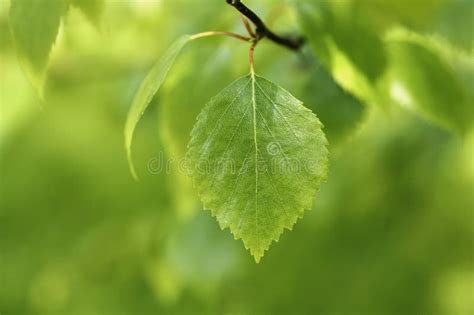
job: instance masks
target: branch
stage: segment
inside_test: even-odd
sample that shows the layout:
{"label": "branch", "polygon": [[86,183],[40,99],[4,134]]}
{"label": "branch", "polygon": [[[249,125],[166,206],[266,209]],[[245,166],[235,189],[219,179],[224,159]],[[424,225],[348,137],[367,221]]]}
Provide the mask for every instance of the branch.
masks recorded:
{"label": "branch", "polygon": [[257,38],[258,40],[262,38],[266,37],[270,40],[278,44],[286,47],[292,50],[299,50],[304,43],[306,38],[300,37],[296,38],[292,38],[282,37],[276,34],[269,30],[261,19],[251,10],[239,0],[226,0],[228,4],[236,8],[239,12],[250,20],[256,27]]}

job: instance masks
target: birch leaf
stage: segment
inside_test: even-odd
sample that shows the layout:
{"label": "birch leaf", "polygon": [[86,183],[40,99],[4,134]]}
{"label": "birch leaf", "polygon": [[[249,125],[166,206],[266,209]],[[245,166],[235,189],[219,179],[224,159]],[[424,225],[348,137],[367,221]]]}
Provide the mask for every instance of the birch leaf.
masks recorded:
{"label": "birch leaf", "polygon": [[273,241],[277,241],[285,228],[291,230],[298,218],[303,216],[304,210],[312,208],[312,202],[322,180],[326,177],[328,160],[327,142],[318,118],[298,100],[280,87],[252,73],[233,83],[210,101],[201,113],[193,130],[187,156],[188,167],[205,209],[210,209],[222,228],[229,228],[236,239],[241,239],[258,263]]}
{"label": "birch leaf", "polygon": [[462,134],[466,134],[474,128],[474,104],[472,91],[474,63],[469,55],[457,50],[438,38],[422,36],[416,33],[401,29],[397,29],[388,34],[386,41],[390,58],[386,81],[381,86],[381,92],[390,97],[393,102],[409,109],[442,126]]}
{"label": "birch leaf", "polygon": [[16,48],[28,78],[41,95],[44,76],[44,72],[47,66],[51,49],[56,39],[60,25],[61,19],[67,10],[67,2],[64,0],[11,0],[10,21]]}

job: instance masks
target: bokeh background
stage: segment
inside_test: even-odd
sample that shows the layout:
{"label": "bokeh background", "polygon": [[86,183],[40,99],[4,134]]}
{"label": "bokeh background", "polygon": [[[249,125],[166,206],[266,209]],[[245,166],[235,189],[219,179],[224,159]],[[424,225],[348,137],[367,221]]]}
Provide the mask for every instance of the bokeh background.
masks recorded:
{"label": "bokeh background", "polygon": [[[134,158],[141,180],[135,183],[129,173],[123,142],[124,123],[133,96],[150,67],[179,35],[210,30],[245,31],[236,12],[222,0],[106,0],[98,23],[93,23],[78,8],[70,7],[64,18],[48,67],[43,102],[25,76],[16,53],[9,21],[10,0],[0,3],[0,314],[96,315],[145,314],[325,314],[337,315],[374,314],[474,314],[474,212],[473,51],[473,0],[357,1],[247,1],[277,32],[292,34],[304,33],[312,42],[298,55],[265,41],[256,50],[256,72],[285,87],[317,113],[326,127],[331,153],[330,176],[315,199],[314,206],[291,232],[286,231],[258,265],[228,230],[221,231],[209,212],[204,212],[186,176],[175,167],[159,172],[150,172],[150,161],[177,161],[183,157],[195,117],[210,98],[235,79],[248,73],[247,44],[224,38],[210,38],[191,43],[180,57],[140,124],[134,142]],[[349,66],[335,62],[344,53],[361,74],[347,71]],[[411,47],[390,41],[407,33]],[[392,80],[403,83],[403,87],[385,89]]]}

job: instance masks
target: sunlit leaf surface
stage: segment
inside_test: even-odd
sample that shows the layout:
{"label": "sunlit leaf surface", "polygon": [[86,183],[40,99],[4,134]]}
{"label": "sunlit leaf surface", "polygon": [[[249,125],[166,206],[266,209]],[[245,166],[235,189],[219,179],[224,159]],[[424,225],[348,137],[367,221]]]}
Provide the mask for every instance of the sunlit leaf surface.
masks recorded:
{"label": "sunlit leaf surface", "polygon": [[342,87],[367,102],[371,102],[373,97],[373,85],[384,73],[387,60],[384,46],[381,37],[372,29],[368,20],[361,18],[359,13],[350,2],[340,1],[302,1],[298,5],[298,10],[302,25],[308,37],[309,43],[320,61]]}
{"label": "sunlit leaf surface", "polygon": [[363,104],[359,100],[343,89],[338,85],[327,71],[319,64],[313,65],[309,76],[304,86],[302,96],[307,107],[317,114],[324,126],[324,132],[330,144],[333,145],[337,144],[355,131],[358,125],[362,124],[365,109]]}
{"label": "sunlit leaf surface", "polygon": [[105,0],[71,0],[71,4],[79,8],[90,21],[92,23],[96,26],[99,27],[101,18],[102,16],[105,5]]}

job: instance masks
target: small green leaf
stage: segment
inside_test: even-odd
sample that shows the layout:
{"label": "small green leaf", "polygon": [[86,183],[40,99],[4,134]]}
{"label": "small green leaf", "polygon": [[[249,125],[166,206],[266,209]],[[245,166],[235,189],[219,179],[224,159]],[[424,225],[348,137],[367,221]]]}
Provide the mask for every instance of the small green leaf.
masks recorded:
{"label": "small green leaf", "polygon": [[474,64],[471,58],[458,51],[452,49],[447,44],[433,38],[425,37],[409,31],[398,29],[388,34],[386,41],[390,58],[390,67],[381,90],[383,94],[394,102],[416,112],[429,119],[443,126],[464,134],[474,127],[474,104],[472,94],[472,73],[474,73]]}
{"label": "small green leaf", "polygon": [[71,0],[71,4],[76,7],[80,9],[89,20],[89,21],[97,27],[99,27],[105,4],[104,0]]}
{"label": "small green leaf", "polygon": [[317,115],[325,127],[324,131],[328,140],[331,145],[337,144],[351,134],[361,122],[365,113],[365,106],[349,93],[344,90],[339,86],[325,69],[314,59],[315,65],[310,70],[310,75],[305,84],[302,93],[302,98],[310,109]]}
{"label": "small green leaf", "polygon": [[330,72],[339,85],[359,98],[369,103],[373,102],[374,85],[383,74],[386,66],[386,54],[382,39],[369,22],[361,16],[357,9],[357,5],[351,1],[331,1],[327,0],[317,1],[306,0],[298,2],[297,6],[302,26],[308,37],[308,41],[324,67]]}
{"label": "small green leaf", "polygon": [[11,0],[10,21],[16,47],[22,64],[29,79],[33,85],[41,94],[44,77],[44,72],[47,66],[51,49],[56,39],[60,25],[61,18],[67,10],[68,5],[66,0]]}
{"label": "small green leaf", "polygon": [[148,74],[142,83],[134,99],[127,118],[125,129],[125,145],[130,169],[134,178],[137,179],[138,177],[133,164],[131,150],[133,136],[136,126],[144,112],[149,105],[152,99],[163,83],[176,58],[182,49],[193,37],[186,35],[176,41],[168,50],[165,54],[155,65]]}
{"label": "small green leaf", "polygon": [[313,198],[319,188],[321,181],[326,177],[328,160],[327,141],[322,130],[322,126],[317,117],[298,100],[280,87],[252,73],[236,81],[211,100],[202,111],[194,128],[187,156],[188,166],[205,209],[210,209],[223,229],[229,227],[236,239],[242,239],[244,244],[258,262],[274,240],[277,241],[285,228],[292,229],[298,218],[302,217],[305,209],[311,209]]}

